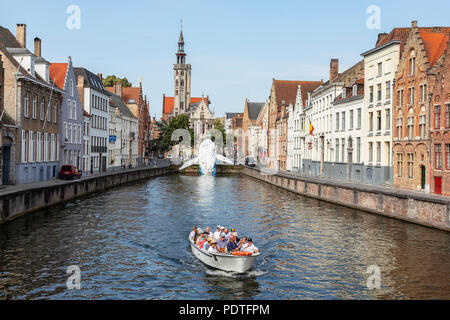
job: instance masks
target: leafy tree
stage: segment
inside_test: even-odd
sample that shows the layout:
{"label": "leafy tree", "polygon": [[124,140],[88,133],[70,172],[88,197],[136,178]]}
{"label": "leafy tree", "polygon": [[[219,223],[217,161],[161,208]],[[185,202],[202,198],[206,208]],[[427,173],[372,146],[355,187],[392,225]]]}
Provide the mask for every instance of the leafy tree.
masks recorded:
{"label": "leafy tree", "polygon": [[131,87],[132,85],[132,83],[128,81],[126,77],[122,78],[117,77],[114,75],[110,75],[105,78],[102,79],[103,85],[106,87],[110,87],[114,86],[114,83],[120,81],[123,87]]}
{"label": "leafy tree", "polygon": [[227,145],[226,144],[226,135],[224,125],[221,120],[217,119],[215,119],[213,125],[213,127],[221,132],[223,139],[223,146]]}

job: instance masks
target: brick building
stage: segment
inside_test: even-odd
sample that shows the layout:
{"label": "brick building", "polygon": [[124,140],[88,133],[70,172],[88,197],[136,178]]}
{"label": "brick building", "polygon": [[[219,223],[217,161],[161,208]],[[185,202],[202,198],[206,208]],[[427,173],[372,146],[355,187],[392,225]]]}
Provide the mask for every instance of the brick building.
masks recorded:
{"label": "brick building", "polygon": [[3,57],[3,63],[5,70],[5,80],[4,89],[7,95],[4,107],[5,112],[2,117],[3,137],[3,158],[4,162],[3,183],[17,184],[48,180],[56,178],[58,171],[59,147],[59,123],[61,99],[64,92],[51,81],[49,75],[49,64],[41,55],[41,41],[38,37],[34,39],[35,48],[34,55],[26,47],[26,24],[18,24],[15,38],[8,29],[0,27],[0,53]]}
{"label": "brick building", "polygon": [[[447,44],[445,40],[450,29],[441,27],[427,28],[417,28],[417,21],[413,21],[411,28],[401,53],[395,77],[393,122],[394,126],[393,141],[394,171],[393,186],[405,189],[415,190],[432,191],[431,166],[433,158],[431,144],[430,128],[434,130],[432,121],[430,104],[435,103],[439,105],[435,95],[433,102],[429,100],[428,89],[433,82],[429,73],[443,54]],[[439,148],[435,151],[439,158],[442,152]],[[440,120],[435,126],[440,127]]]}
{"label": "brick building", "polygon": [[[431,97],[431,111],[430,109],[431,130],[430,134],[432,155],[431,164],[431,180],[430,178],[431,191],[438,194],[450,195],[450,46],[449,33],[442,32],[440,33],[424,35],[430,37],[435,37],[435,53],[431,52],[433,57],[431,63],[435,60],[436,62],[429,71],[429,86]],[[444,51],[442,55],[440,51]]]}

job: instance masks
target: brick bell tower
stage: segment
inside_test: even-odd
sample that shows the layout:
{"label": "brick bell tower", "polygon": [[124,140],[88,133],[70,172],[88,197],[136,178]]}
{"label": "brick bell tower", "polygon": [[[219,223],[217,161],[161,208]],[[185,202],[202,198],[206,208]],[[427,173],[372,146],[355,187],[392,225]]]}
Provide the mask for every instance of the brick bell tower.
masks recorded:
{"label": "brick bell tower", "polygon": [[178,44],[178,51],[176,54],[177,62],[174,66],[174,79],[175,83],[174,104],[173,112],[172,116],[176,116],[180,114],[184,114],[188,108],[190,103],[191,79],[191,65],[186,63],[186,54],[184,51],[184,40],[183,36],[182,27],[181,27],[179,39]]}

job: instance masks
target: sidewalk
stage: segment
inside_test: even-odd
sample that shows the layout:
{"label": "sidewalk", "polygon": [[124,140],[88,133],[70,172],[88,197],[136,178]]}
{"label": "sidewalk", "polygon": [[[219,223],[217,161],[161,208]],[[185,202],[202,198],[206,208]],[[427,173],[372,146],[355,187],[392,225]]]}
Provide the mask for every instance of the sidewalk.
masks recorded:
{"label": "sidewalk", "polygon": [[[0,196],[11,193],[22,191],[32,190],[36,188],[40,188],[50,186],[55,186],[67,184],[75,180],[52,179],[45,181],[25,184],[15,185],[8,185],[0,186]],[[170,163],[165,161],[158,161],[156,166],[151,165],[138,167],[122,170],[117,170],[98,173],[83,175],[80,179],[74,181],[81,181],[95,177],[101,176],[105,176],[111,174],[122,172],[132,171],[142,169],[146,169],[166,167],[170,165]]]}

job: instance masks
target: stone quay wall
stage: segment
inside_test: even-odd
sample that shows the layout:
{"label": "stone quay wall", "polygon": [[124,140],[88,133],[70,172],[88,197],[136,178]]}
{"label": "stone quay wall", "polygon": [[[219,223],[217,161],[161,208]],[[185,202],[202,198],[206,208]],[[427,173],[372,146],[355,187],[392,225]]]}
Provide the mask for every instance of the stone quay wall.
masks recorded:
{"label": "stone quay wall", "polygon": [[435,228],[446,231],[450,231],[450,197],[426,194],[413,191],[409,191],[392,188],[331,180],[281,172],[273,173],[267,173],[256,168],[244,167],[243,173],[249,176],[268,183],[301,195],[356,209],[422,225]]}
{"label": "stone quay wall", "polygon": [[[220,176],[222,175],[237,174],[241,174],[242,172],[243,167],[241,166],[225,165],[217,165],[216,168],[216,175]],[[193,165],[191,166],[186,168],[179,172],[182,174],[187,175],[200,175],[199,165]]]}
{"label": "stone quay wall", "polygon": [[23,189],[10,192],[4,192],[0,194],[0,224],[34,211],[92,193],[102,191],[112,187],[141,180],[172,173],[177,169],[171,165],[164,167],[151,167],[141,168],[118,172],[110,173],[89,177],[78,180],[63,181],[55,180],[56,183],[43,186],[24,185]]}

